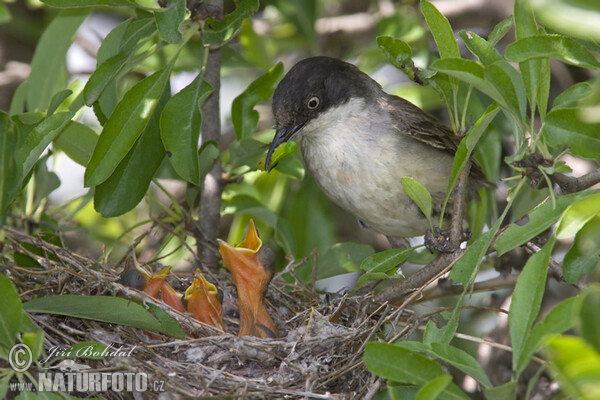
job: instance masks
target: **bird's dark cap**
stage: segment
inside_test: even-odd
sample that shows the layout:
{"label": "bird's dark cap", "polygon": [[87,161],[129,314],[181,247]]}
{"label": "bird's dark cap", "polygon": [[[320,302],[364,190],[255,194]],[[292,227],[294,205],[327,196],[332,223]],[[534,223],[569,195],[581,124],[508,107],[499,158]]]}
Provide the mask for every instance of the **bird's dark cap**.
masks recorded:
{"label": "bird's dark cap", "polygon": [[381,87],[367,75],[351,64],[338,59],[322,56],[305,59],[297,63],[286,75],[279,84],[274,93],[272,104],[276,133],[267,155],[266,170],[270,169],[270,160],[273,152],[278,145],[291,139],[312,119],[318,117],[322,112],[345,103],[352,97],[364,97],[369,99],[381,92]]}

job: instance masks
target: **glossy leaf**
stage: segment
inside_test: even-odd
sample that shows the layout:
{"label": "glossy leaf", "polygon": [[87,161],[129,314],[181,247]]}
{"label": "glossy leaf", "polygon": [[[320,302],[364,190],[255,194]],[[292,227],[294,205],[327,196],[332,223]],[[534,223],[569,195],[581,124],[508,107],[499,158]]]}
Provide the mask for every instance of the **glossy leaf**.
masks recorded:
{"label": "glossy leaf", "polygon": [[168,84],[145,129],[133,147],[119,164],[109,178],[95,188],[94,197],[94,207],[101,214],[106,217],[118,216],[134,208],[143,198],[157,169],[166,155],[160,136],[159,122],[160,114],[168,100],[170,92]]}
{"label": "glossy leaf", "polygon": [[356,289],[359,289],[374,281],[384,280],[392,278],[395,276],[391,276],[383,272],[368,272],[363,274],[358,278],[358,279],[356,283]]}
{"label": "glossy leaf", "polygon": [[591,400],[597,399],[600,392],[600,353],[596,352],[592,346],[588,345],[582,338],[564,335],[553,338],[545,348],[545,352],[550,365],[555,373],[560,386],[564,391],[566,397],[574,399]]}
{"label": "glossy leaf", "polygon": [[516,399],[516,393],[517,381],[510,381],[506,383],[492,388],[484,389],[484,395],[487,400],[509,400]]}
{"label": "glossy leaf", "polygon": [[576,323],[578,314],[581,307],[581,297],[570,297],[557,304],[545,315],[543,319],[534,326],[527,339],[517,365],[517,374],[520,374],[527,366],[531,362],[530,358],[540,349],[543,343],[543,339],[547,336],[562,333],[574,327]]}
{"label": "glossy leaf", "polygon": [[[550,68],[548,59],[535,59],[520,62],[519,67],[530,104],[532,114],[538,106],[541,116],[545,115],[548,101],[550,80]],[[516,38],[520,39],[536,35],[538,34],[538,28],[532,11],[530,2],[525,0],[516,0],[514,7],[514,14]]]}
{"label": "glossy leaf", "polygon": [[589,287],[584,295],[581,306],[579,317],[579,331],[583,339],[595,349],[596,353],[600,355],[600,319],[597,318],[597,314],[600,307],[600,285],[594,284]]}
{"label": "glossy leaf", "polygon": [[482,38],[473,32],[467,31],[462,31],[458,34],[472,54],[476,56],[483,65],[489,65],[503,60],[502,56],[498,52],[491,43]]}
{"label": "glossy leaf", "polygon": [[492,84],[501,97],[500,102],[514,115],[517,120],[526,121],[526,116],[527,100],[526,93],[521,76],[510,64],[502,60],[489,65],[485,69],[485,79]]}
{"label": "glossy leaf", "polygon": [[571,247],[565,255],[562,266],[565,281],[572,284],[576,284],[583,274],[592,272],[598,264],[600,253],[600,217],[596,216],[587,222],[577,233]]}
{"label": "glossy leaf", "polygon": [[236,134],[238,139],[246,139],[251,137],[255,130],[258,122],[259,116],[258,112],[253,109],[259,102],[269,100],[283,75],[283,63],[278,63],[264,74],[252,82],[244,92],[234,99],[232,106],[232,120]]}
{"label": "glossy leaf", "polygon": [[573,235],[578,231],[591,219],[599,215],[600,213],[600,194],[596,194],[579,200],[568,206],[568,207],[560,218],[556,233],[558,239],[562,239],[567,238]]}
{"label": "glossy leaf", "polygon": [[379,36],[377,39],[377,44],[386,56],[390,63],[405,73],[411,80],[415,80],[414,65],[412,58],[412,52],[410,46],[405,42],[399,39],[395,39],[389,36]]}
{"label": "glossy leaf", "polygon": [[20,145],[20,135],[18,130],[9,117],[5,112],[0,111],[0,221],[3,220],[5,214],[11,204],[21,189],[21,180],[23,176],[21,161],[16,159],[14,150]]}
{"label": "glossy leaf", "polygon": [[483,134],[500,110],[500,109],[496,103],[492,103],[483,114],[469,130],[461,141],[458,147],[453,161],[453,165],[446,192],[445,205],[448,201],[450,196],[460,174],[467,164],[471,157],[472,153]]}
{"label": "glossy leaf", "polygon": [[135,21],[126,20],[110,32],[104,40],[98,52],[97,63],[97,67],[90,77],[84,89],[84,95],[86,103],[89,106],[96,102],[106,89],[109,84],[114,81],[119,74],[123,73],[126,63],[132,58],[135,53],[135,48],[139,41],[150,36],[156,28],[150,19],[144,19]]}
{"label": "glossy leaf", "polygon": [[427,219],[431,226],[432,199],[431,195],[425,187],[420,183],[414,179],[410,177],[402,177],[401,182],[402,186],[407,195],[411,198],[423,213]]}
{"label": "glossy leaf", "polygon": [[165,68],[139,82],[125,94],[106,123],[85,172],[84,181],[86,187],[96,186],[103,182],[111,176],[117,166],[130,151],[146,126],[162,94],[170,76],[170,68]]}
{"label": "glossy leaf", "polygon": [[178,338],[183,338],[185,334],[177,322],[160,308],[150,304],[142,304],[129,299],[111,296],[54,295],[37,298],[23,304],[24,311],[31,313],[44,313],[62,315],[134,327],[166,334]]}
{"label": "glossy leaf", "polygon": [[77,163],[85,167],[87,164],[91,156],[98,139],[98,134],[86,125],[80,123],[75,121],[70,121],[54,139],[54,145],[65,153],[70,158]]}
{"label": "glossy leaf", "polygon": [[404,249],[400,248],[391,249],[376,253],[364,259],[360,267],[364,271],[373,273],[384,272],[388,272],[407,260],[409,256],[414,252],[414,248]]}
{"label": "glossy leaf", "polygon": [[241,0],[237,5],[234,11],[226,15],[220,20],[216,20],[209,17],[206,21],[206,25],[203,31],[202,41],[206,45],[212,45],[223,44],[232,39],[240,31],[243,20],[253,15],[259,8],[259,0]]}
{"label": "glossy leaf", "polygon": [[27,92],[27,106],[29,111],[43,111],[47,109],[53,96],[66,82],[66,52],[74,41],[77,30],[88,14],[90,10],[63,10],[55,17],[43,33],[36,47],[31,63],[31,72],[28,79]]}
{"label": "glossy leaf", "polygon": [[207,82],[201,81],[198,75],[190,84],[170,99],[164,109],[160,119],[161,138],[172,166],[183,179],[196,185],[200,184],[200,178],[198,148],[198,144],[202,120],[200,108],[205,99],[212,93],[213,89]]}
{"label": "glossy leaf", "polygon": [[447,343],[431,343],[430,345],[431,353],[436,357],[450,364],[461,371],[475,379],[486,388],[491,387],[492,384],[478,361],[472,356],[466,352]]}
{"label": "glossy leaf", "polygon": [[541,132],[547,139],[549,144],[553,146],[569,146],[573,155],[577,155],[586,158],[594,159],[600,162],[600,123],[587,123],[582,120],[580,115],[581,111],[579,108],[561,108],[553,110],[547,114],[542,127]]}
{"label": "glossy leaf", "polygon": [[474,61],[460,58],[453,58],[451,59],[442,59],[434,61],[431,65],[430,68],[456,78],[466,83],[471,85],[497,102],[506,108],[509,108],[504,99],[491,83],[486,80],[484,67]]}
{"label": "glossy leaf", "polygon": [[580,82],[573,85],[566,89],[555,98],[552,106],[553,110],[560,108],[567,108],[577,106],[578,103],[592,93],[592,86],[587,82]]}
{"label": "glossy leaf", "polygon": [[516,372],[519,365],[520,359],[525,350],[525,346],[531,333],[531,328],[539,312],[546,284],[547,271],[552,251],[556,238],[553,236],[542,248],[539,252],[532,255],[527,262],[519,276],[515,287],[511,302],[508,319],[510,335],[513,351],[513,371]]}
{"label": "glossy leaf", "polygon": [[0,346],[6,349],[10,349],[15,344],[21,323],[22,315],[22,304],[17,290],[9,279],[4,274],[0,274],[0,293],[2,293],[3,301],[2,299],[3,305],[0,309]]}
{"label": "glossy leaf", "polygon": [[440,54],[441,58],[460,58],[460,52],[458,46],[448,19],[444,16],[429,2],[425,0],[421,0],[421,10],[432,33]]}
{"label": "glossy leaf", "polygon": [[489,35],[487,39],[491,46],[495,46],[508,32],[512,28],[513,22],[513,16],[509,16],[497,24]]}
{"label": "glossy leaf", "polygon": [[[430,381],[440,376],[447,375],[439,364],[419,354],[394,345],[385,343],[372,342],[367,344],[363,360],[368,369],[375,374],[389,380],[401,383],[421,386],[425,385]],[[461,391],[455,384],[450,383],[440,396],[439,399],[468,399],[468,396]]]}
{"label": "glossy leaf", "polygon": [[541,0],[531,2],[535,12],[536,18],[543,26],[555,31],[590,42],[598,43],[600,40],[600,31],[598,28],[598,22],[600,18],[600,9],[596,0],[580,0],[576,1],[568,0]]}
{"label": "glossy leaf", "polygon": [[169,43],[175,44],[181,42],[183,38],[181,27],[186,15],[186,0],[169,0],[166,9],[162,10],[157,10],[154,12],[154,16],[158,30],[162,39]]}
{"label": "glossy leaf", "polygon": [[208,173],[212,167],[216,159],[219,157],[220,153],[218,146],[215,141],[209,141],[204,143],[201,147],[199,151],[199,179],[202,183],[205,177]]}
{"label": "glossy leaf", "polygon": [[510,224],[499,237],[494,246],[500,256],[516,247],[523,244],[556,223],[566,208],[571,204],[580,199],[600,193],[600,190],[588,190],[582,192],[556,197],[556,207],[553,207],[553,203],[549,198],[528,213],[528,221],[524,224],[519,225],[515,223]]}
{"label": "glossy leaf", "polygon": [[508,46],[505,51],[505,56],[508,61],[520,62],[537,58],[551,58],[559,60],[566,63],[584,68],[588,68],[596,70],[600,69],[600,63],[586,48],[570,38],[560,35],[537,35],[526,37],[518,40]]}
{"label": "glossy leaf", "polygon": [[430,380],[427,384],[423,385],[416,395],[415,400],[437,400],[441,394],[448,386],[452,381],[452,377],[449,375],[441,375],[437,377]]}

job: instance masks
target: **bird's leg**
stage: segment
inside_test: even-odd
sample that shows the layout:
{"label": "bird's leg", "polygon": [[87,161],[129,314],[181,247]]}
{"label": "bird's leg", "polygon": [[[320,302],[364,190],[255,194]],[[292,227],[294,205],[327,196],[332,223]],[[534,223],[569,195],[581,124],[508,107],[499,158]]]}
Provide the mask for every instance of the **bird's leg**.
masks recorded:
{"label": "bird's leg", "polygon": [[424,242],[426,247],[430,250],[435,250],[441,253],[452,253],[459,249],[462,242],[467,240],[471,237],[471,233],[467,231],[461,232],[461,236],[459,240],[455,242],[456,241],[451,240],[451,236],[449,231],[440,229],[439,227],[435,227],[433,233],[428,229],[426,233]]}

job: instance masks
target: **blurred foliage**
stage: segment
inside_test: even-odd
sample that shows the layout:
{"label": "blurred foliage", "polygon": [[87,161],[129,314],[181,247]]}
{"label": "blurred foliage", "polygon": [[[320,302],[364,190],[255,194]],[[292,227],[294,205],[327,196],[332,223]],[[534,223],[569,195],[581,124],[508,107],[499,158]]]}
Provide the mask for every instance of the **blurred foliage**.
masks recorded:
{"label": "blurred foliage", "polygon": [[[278,270],[293,264],[295,277],[308,282],[350,272],[365,272],[358,284],[402,276],[396,266],[407,259],[425,264],[432,256],[416,249],[383,251],[376,239],[364,244],[350,217],[331,204],[306,172],[294,146],[282,150],[281,159],[271,173],[264,172],[264,156],[273,133],[271,117],[265,106],[284,73],[284,64],[319,53],[347,59],[378,78],[391,91],[430,111],[443,110],[454,131],[463,135],[454,163],[448,196],[471,155],[478,161],[489,181],[507,186],[507,196],[498,202],[491,187],[480,190],[481,202],[468,206],[472,236],[462,257],[455,263],[450,277],[466,288],[438,327],[430,320],[420,341],[367,344],[364,365],[390,383],[377,398],[468,398],[438,361],[475,379],[487,399],[515,398],[517,383],[534,355],[542,350],[566,396],[598,398],[598,325],[593,313],[598,307],[598,287],[592,286],[577,296],[564,299],[541,317],[548,270],[558,239],[574,238],[562,264],[565,281],[574,284],[597,269],[600,254],[599,191],[588,190],[562,196],[553,194],[552,176],[570,170],[561,157],[565,154],[600,162],[600,88],[598,50],[600,9],[594,0],[515,0],[514,15],[499,22],[486,38],[471,31],[455,32],[433,3],[422,0],[419,7],[393,2],[393,10],[383,12],[379,2],[284,0],[226,2],[223,20],[189,14],[184,0],[171,0],[165,9],[153,0],[46,0],[26,3],[49,17],[31,60],[31,76],[16,89],[9,112],[0,111],[0,220],[3,224],[50,236],[61,246],[63,236],[102,259],[119,260],[145,225],[159,226],[163,232],[155,243],[144,239],[137,250],[150,249],[155,258],[169,254],[168,262],[183,264],[190,257],[183,245],[194,246],[193,220],[198,218],[198,189],[214,162],[222,162],[226,184],[222,199],[223,230],[230,242],[240,242],[248,218],[255,218],[263,239],[276,250]],[[493,265],[492,251],[499,257],[533,241],[558,222],[557,228],[537,253],[527,259],[515,287],[508,319],[512,350],[512,381],[494,387],[476,359],[451,340],[464,327],[459,315],[479,272]],[[213,89],[204,80],[208,50],[217,47],[222,50],[222,82],[250,76],[249,83],[226,109],[230,114],[222,143],[199,144],[202,105]],[[96,10],[119,17],[121,22],[104,38],[96,54],[97,65],[84,85],[67,71],[66,56],[82,23]],[[49,195],[62,185],[54,169],[60,157],[67,157],[84,168],[87,194],[60,204],[49,202]],[[31,333],[35,342],[41,333],[24,324],[18,295],[11,292],[9,310],[0,311],[3,322],[12,324],[10,332],[0,332],[0,347],[11,344],[18,333]],[[345,33],[323,29],[325,19],[359,11],[372,17],[371,27]],[[552,94],[550,59],[566,68],[585,72],[586,79]],[[403,185],[428,217],[431,209],[431,197],[418,182],[407,180]],[[0,3],[0,22],[11,26],[18,22],[11,3]],[[183,72],[195,75],[183,89],[173,94],[170,81]],[[6,254],[23,267],[40,268],[36,260],[23,254]],[[0,275],[0,286],[8,293],[12,286]],[[177,181],[179,190],[166,189],[166,181]],[[560,335],[576,327],[580,336]],[[379,75],[390,64],[398,69]],[[87,315],[85,306],[77,315]]]}

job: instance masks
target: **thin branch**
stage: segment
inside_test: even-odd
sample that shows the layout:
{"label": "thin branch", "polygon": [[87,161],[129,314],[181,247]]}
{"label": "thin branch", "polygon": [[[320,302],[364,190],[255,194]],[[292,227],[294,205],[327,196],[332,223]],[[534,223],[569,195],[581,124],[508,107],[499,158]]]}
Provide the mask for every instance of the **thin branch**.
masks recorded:
{"label": "thin branch", "polygon": [[[198,254],[203,264],[208,267],[217,267],[219,258],[216,241],[219,232],[220,220],[221,198],[223,189],[222,176],[222,166],[220,156],[215,161],[213,166],[206,176],[201,189],[201,196],[198,226],[200,231],[198,235]],[[214,89],[202,106],[202,145],[212,140],[220,144],[221,133],[219,99],[220,85],[221,53],[220,48],[210,49],[207,59],[204,78]],[[211,1],[213,6],[218,7],[222,17],[223,0]]]}
{"label": "thin branch", "polygon": [[600,183],[600,168],[588,173],[580,177],[573,177],[560,173],[556,173],[550,176],[551,180],[559,186],[556,191],[556,195],[574,193],[586,189],[596,184]]}

